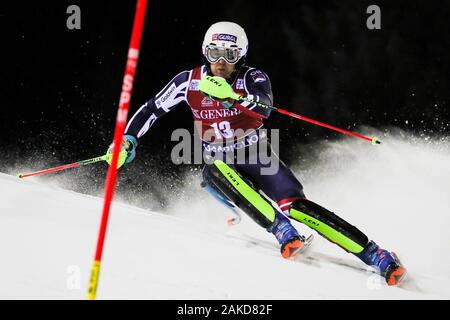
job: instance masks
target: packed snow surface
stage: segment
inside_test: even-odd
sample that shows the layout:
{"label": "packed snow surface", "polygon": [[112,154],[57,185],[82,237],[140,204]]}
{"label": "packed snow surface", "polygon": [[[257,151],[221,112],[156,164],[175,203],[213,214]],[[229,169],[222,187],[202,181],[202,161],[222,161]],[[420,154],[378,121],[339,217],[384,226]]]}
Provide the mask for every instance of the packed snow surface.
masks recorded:
{"label": "packed snow surface", "polygon": [[[112,207],[103,257],[98,299],[429,299],[450,299],[450,159],[449,140],[403,137],[384,137],[380,147],[350,139],[317,145],[313,154],[314,161],[293,163],[292,169],[303,183],[308,198],[328,208],[362,230],[380,245],[397,253],[409,271],[408,278],[401,287],[388,287],[380,277],[372,273],[359,260],[317,235],[311,247],[293,262],[281,258],[275,238],[245,216],[241,224],[230,228],[226,223],[229,212],[198,187],[191,200],[174,200],[174,205],[166,212],[158,213],[138,208],[120,201],[120,194]],[[68,191],[55,184],[35,178],[19,179],[13,175],[0,174],[0,244],[2,257],[0,267],[0,299],[85,299],[95,249],[103,202],[101,198]],[[300,232],[307,234],[315,232],[295,222]]]}

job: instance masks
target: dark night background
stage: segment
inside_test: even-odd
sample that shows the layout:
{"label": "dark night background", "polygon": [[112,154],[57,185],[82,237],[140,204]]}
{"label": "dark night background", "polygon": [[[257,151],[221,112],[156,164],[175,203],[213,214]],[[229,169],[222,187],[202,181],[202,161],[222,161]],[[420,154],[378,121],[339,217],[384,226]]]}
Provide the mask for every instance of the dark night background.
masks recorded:
{"label": "dark night background", "polygon": [[[201,63],[201,45],[205,30],[214,22],[224,20],[238,22],[246,30],[249,40],[248,64],[263,69],[271,78],[276,105],[315,119],[351,130],[358,130],[359,126],[368,126],[389,132],[389,128],[396,127],[420,134],[448,134],[450,130],[449,91],[450,5],[446,1],[227,1],[150,1],[129,117],[147,100],[159,91],[177,72],[194,67]],[[0,115],[2,161],[0,171],[7,172],[13,168],[39,169],[89,158],[103,154],[111,141],[135,8],[135,1],[108,2],[71,0],[54,2],[3,3],[0,15],[3,25],[2,62],[2,105]],[[165,193],[157,185],[163,183],[169,186],[183,184],[181,173],[193,166],[177,167],[170,163],[172,129],[183,127],[192,131],[192,115],[187,106],[179,106],[176,110],[159,120],[141,141],[135,165],[123,168],[118,188],[139,188],[143,191]],[[315,141],[342,137],[329,131],[273,113],[266,127],[281,129],[281,154],[284,161],[290,164],[289,149],[293,144],[311,145]],[[69,186],[76,190],[99,192],[103,187],[106,165],[93,166],[57,175],[77,178],[77,183]],[[81,30],[67,30],[67,7],[73,3],[81,7]],[[375,4],[381,7],[381,30],[367,30],[367,6]],[[145,174],[148,179],[139,178]]]}

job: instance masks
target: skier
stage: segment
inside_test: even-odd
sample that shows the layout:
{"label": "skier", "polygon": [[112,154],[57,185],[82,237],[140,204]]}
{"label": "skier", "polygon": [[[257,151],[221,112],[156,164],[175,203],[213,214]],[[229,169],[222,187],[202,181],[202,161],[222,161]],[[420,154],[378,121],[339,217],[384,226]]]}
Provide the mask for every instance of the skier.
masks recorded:
{"label": "skier", "polygon": [[[176,75],[160,92],[141,107],[128,122],[123,140],[120,165],[131,162],[135,157],[139,139],[145,134],[158,118],[166,114],[182,102],[186,102],[192,110],[196,128],[202,141],[204,153],[216,161],[204,165],[202,171],[203,180],[202,187],[233,210],[237,207],[246,213],[257,223],[275,236],[280,246],[281,255],[285,258],[292,258],[302,249],[306,240],[292,225],[289,219],[294,219],[314,229],[327,239],[353,254],[368,265],[376,268],[380,275],[384,277],[389,285],[395,285],[401,281],[406,273],[406,269],[402,266],[395,254],[381,248],[358,229],[328,210],[307,199],[303,191],[303,186],[289,169],[279,160],[278,170],[272,174],[261,174],[261,169],[269,167],[263,162],[259,153],[250,150],[255,141],[270,147],[267,135],[262,128],[264,120],[270,116],[270,110],[248,102],[218,99],[204,82],[219,77],[226,80],[226,85],[240,95],[272,106],[273,97],[269,78],[263,71],[246,65],[248,42],[245,30],[233,22],[219,22],[210,26],[205,35],[202,47],[203,55],[203,65]],[[245,157],[245,161],[236,161],[236,150],[243,147],[249,150]],[[272,205],[267,197],[278,204],[278,208]],[[108,152],[112,152],[111,146]]]}

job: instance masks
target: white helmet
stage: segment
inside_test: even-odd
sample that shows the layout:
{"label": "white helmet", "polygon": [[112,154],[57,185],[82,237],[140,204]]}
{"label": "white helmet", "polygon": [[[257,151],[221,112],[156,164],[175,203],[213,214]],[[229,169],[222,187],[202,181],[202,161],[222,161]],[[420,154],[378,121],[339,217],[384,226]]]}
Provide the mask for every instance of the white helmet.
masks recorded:
{"label": "white helmet", "polygon": [[232,22],[217,22],[209,27],[205,35],[202,47],[202,51],[204,56],[209,63],[214,63],[223,58],[228,63],[235,64],[242,58],[246,56],[248,48],[248,40],[244,29],[237,24]]}

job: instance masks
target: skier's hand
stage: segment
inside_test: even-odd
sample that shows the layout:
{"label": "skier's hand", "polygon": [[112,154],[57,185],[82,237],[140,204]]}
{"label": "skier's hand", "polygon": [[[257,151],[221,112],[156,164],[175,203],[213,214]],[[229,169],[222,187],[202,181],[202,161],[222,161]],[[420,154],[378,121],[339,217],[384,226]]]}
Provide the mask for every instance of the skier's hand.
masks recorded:
{"label": "skier's hand", "polygon": [[228,98],[230,99],[213,99],[221,103],[222,106],[228,109],[232,108],[236,101],[232,100],[234,99]]}
{"label": "skier's hand", "polygon": [[[129,135],[124,135],[121,146],[121,150],[119,155],[118,164],[117,168],[118,168],[122,167],[125,163],[129,163],[133,161],[136,155],[136,151],[135,150],[138,144],[138,143],[137,139],[133,136]],[[107,157],[106,162],[111,165],[113,149],[114,144],[111,144],[107,151]]]}

